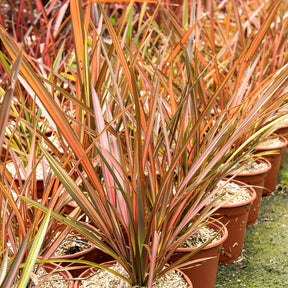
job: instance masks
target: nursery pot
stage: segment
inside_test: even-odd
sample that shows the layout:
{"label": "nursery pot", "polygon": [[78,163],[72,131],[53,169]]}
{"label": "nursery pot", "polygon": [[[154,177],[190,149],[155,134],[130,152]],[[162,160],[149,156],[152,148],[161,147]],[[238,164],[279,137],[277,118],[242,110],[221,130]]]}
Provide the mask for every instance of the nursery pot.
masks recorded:
{"label": "nursery pot", "polygon": [[285,137],[288,141],[288,125],[285,125],[278,128],[278,129],[274,131],[275,134]]}
{"label": "nursery pot", "polygon": [[[71,213],[78,205],[73,201],[68,202],[62,209],[63,213],[63,215],[67,215]],[[86,218],[87,218],[83,211],[81,210],[79,213],[79,217],[77,219],[78,221],[85,222]]]}
{"label": "nursery pot", "polygon": [[265,158],[271,163],[271,168],[267,173],[265,180],[263,192],[262,194],[265,195],[271,195],[274,190],[275,190],[277,182],[278,177],[278,173],[281,165],[281,160],[283,157],[283,153],[285,156],[287,144],[288,143],[287,139],[282,136],[279,136],[280,139],[282,143],[283,144],[276,147],[266,148],[255,148],[256,153],[257,152],[273,152],[273,154],[262,156]]}
{"label": "nursery pot", "polygon": [[[214,242],[209,244],[190,258],[188,261],[195,260],[199,260],[196,264],[190,264],[185,267],[181,267],[180,270],[186,274],[193,284],[193,288],[210,288],[215,287],[219,257],[221,253],[223,242],[227,239],[228,235],[228,231],[226,227],[220,222],[210,218],[207,227],[211,228],[218,232],[222,229],[221,234],[220,232],[221,238]],[[186,254],[190,253],[198,248],[178,248],[171,258],[171,262],[175,262]],[[204,258],[211,258],[209,259],[200,261]]]}
{"label": "nursery pot", "polygon": [[[104,262],[109,261],[113,258],[99,249],[93,245],[89,248],[76,253],[58,256],[52,256],[48,258],[51,259],[59,259],[59,263],[63,258],[63,260],[67,259],[72,260],[84,260],[93,262],[98,264]],[[67,262],[63,262],[60,264],[64,267],[69,266],[69,270],[73,277],[77,277],[80,274],[85,270],[86,270],[86,267],[81,267],[83,266],[82,264]],[[88,225],[90,224],[85,224]]]}
{"label": "nursery pot", "polygon": [[[53,272],[54,271],[58,273],[66,279],[69,284],[69,288],[73,288],[74,286],[74,280],[72,280],[73,277],[69,271],[65,269],[63,269],[63,265],[61,266],[58,265],[60,264],[50,263],[45,263],[43,267],[49,273]],[[60,271],[57,271],[58,270]]]}
{"label": "nursery pot", "polygon": [[[288,140],[288,125],[280,127],[275,131],[274,132],[274,133],[285,138],[286,138],[287,142]],[[285,159],[286,153],[286,149],[283,149],[281,157],[281,160],[280,167],[282,167]]]}
{"label": "nursery pot", "polygon": [[247,187],[246,184],[236,180],[231,181],[241,186],[245,186],[249,191],[251,198],[245,202],[237,203],[229,205],[229,204],[224,205],[215,212],[211,217],[219,219],[227,227],[228,231],[228,238],[224,241],[223,245],[222,252],[219,259],[219,264],[224,264],[232,262],[238,258],[241,254],[243,246],[246,227],[247,225],[249,211],[253,201],[256,199],[256,194],[255,190],[251,187]]}
{"label": "nursery pot", "polygon": [[[92,267],[87,269],[76,278],[86,278],[90,276],[93,272],[98,270],[98,268],[94,267]],[[189,288],[193,288],[193,286],[189,278],[186,274],[181,271],[177,269],[174,269],[177,271],[182,274],[183,278],[185,279],[187,283]],[[117,262],[115,261],[109,261],[101,264],[101,265],[108,267],[113,265]],[[79,288],[81,284],[81,280],[79,279],[77,280],[76,280],[74,284],[74,288]],[[121,287],[113,286],[113,288],[122,288],[122,285]],[[146,287],[141,287],[144,288]]]}
{"label": "nursery pot", "polygon": [[[256,199],[254,200],[249,212],[247,226],[249,226],[255,224],[258,218],[262,195],[264,185],[266,176],[268,172],[269,172],[271,168],[271,164],[267,159],[263,158],[260,158],[255,161],[258,163],[265,163],[269,166],[267,168],[257,172],[249,173],[239,173],[234,179],[242,182],[252,186],[254,189],[256,193]],[[229,174],[228,177],[232,176],[234,174]]]}

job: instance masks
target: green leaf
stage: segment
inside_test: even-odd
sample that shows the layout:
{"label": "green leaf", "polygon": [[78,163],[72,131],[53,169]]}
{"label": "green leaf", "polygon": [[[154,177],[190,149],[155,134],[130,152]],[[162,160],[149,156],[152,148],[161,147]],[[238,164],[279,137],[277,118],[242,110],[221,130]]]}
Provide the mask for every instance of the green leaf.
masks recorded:
{"label": "green leaf", "polygon": [[23,273],[21,276],[21,279],[18,285],[18,288],[26,288],[29,280],[30,279],[30,275],[34,267],[36,261],[44,239],[49,222],[51,211],[52,210],[49,210],[44,219],[37,234],[37,235],[34,240],[30,251],[28,257],[27,261],[24,268]]}
{"label": "green leaf", "polygon": [[[29,238],[30,234],[30,230],[29,230],[24,239],[10,267],[4,279],[1,280],[0,281],[1,285],[0,288],[2,288],[11,287],[13,282],[14,281],[19,268],[21,262],[25,252],[26,252],[26,248]],[[5,270],[4,272],[4,267],[6,271],[5,258],[1,267],[1,279],[2,277],[2,273],[4,274]],[[5,253],[5,257],[6,259],[6,255]],[[3,270],[2,268],[3,266]]]}

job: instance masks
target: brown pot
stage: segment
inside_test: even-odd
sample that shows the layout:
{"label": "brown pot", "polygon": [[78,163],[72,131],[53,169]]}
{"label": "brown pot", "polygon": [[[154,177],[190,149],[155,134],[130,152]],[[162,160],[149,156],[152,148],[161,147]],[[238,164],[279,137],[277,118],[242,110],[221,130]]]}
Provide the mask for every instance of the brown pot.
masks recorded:
{"label": "brown pot", "polygon": [[[77,278],[83,278],[87,277],[94,271],[98,269],[99,268],[93,267],[87,269]],[[181,271],[177,269],[175,270],[179,271],[182,274],[184,279],[187,281],[189,288],[193,288],[193,286],[190,280],[187,276],[186,274]],[[100,264],[107,267],[111,266],[117,262],[115,261],[109,261],[107,262]],[[74,284],[74,288],[79,288],[81,284],[81,280],[76,280]],[[117,288],[116,286],[115,288]]]}
{"label": "brown pot", "polygon": [[[63,269],[63,267],[58,265],[54,263],[45,263],[43,267],[44,267],[47,272],[50,273],[53,271],[57,272],[65,278],[66,278],[69,284],[69,288],[73,288],[74,286],[74,280],[72,280],[73,277],[69,271],[65,269]],[[57,271],[57,270],[61,270],[62,271]]]}
{"label": "brown pot", "polygon": [[285,137],[288,141],[288,125],[284,125],[286,126],[282,126],[280,127],[276,130],[274,132],[275,134]]}
{"label": "brown pot", "polygon": [[[211,258],[206,260],[197,262],[193,265],[191,264],[186,267],[181,267],[180,270],[186,274],[193,284],[193,287],[196,288],[215,287],[216,280],[217,274],[217,270],[219,259],[221,253],[223,242],[227,239],[228,235],[228,231],[226,227],[220,222],[215,220],[209,219],[208,227],[212,228],[218,232],[222,229],[221,234],[221,239],[209,244],[203,249],[198,252],[194,255],[187,261],[196,260],[200,260],[206,258]],[[190,253],[198,248],[178,248],[171,258],[171,262],[175,262],[186,254]],[[216,222],[209,222],[214,221]]]}
{"label": "brown pot", "polygon": [[245,231],[247,224],[249,211],[251,206],[253,202],[256,198],[256,194],[255,190],[251,187],[247,187],[246,184],[236,180],[232,180],[232,182],[237,184],[240,186],[244,186],[248,189],[251,196],[250,200],[236,204],[228,204],[224,205],[215,212],[211,217],[219,219],[227,227],[228,231],[228,238],[224,241],[223,246],[223,250],[220,256],[219,260],[219,264],[224,264],[232,262],[238,258],[241,255],[244,242]]}
{"label": "brown pot", "polygon": [[[77,206],[78,208],[78,205],[73,201],[71,201],[67,203],[62,209],[62,210],[61,214],[65,215],[65,216],[70,214]],[[86,218],[87,218],[83,211],[81,210],[78,215],[77,220],[82,222],[86,222]]]}
{"label": "brown pot", "polygon": [[[48,258],[51,259],[59,259],[60,263],[62,259],[65,260],[67,259],[72,260],[83,260],[93,262],[99,264],[108,261],[112,260],[113,258],[99,249],[94,246],[91,246],[91,247],[85,250],[71,254],[64,255],[60,256],[52,256]],[[67,262],[63,262],[60,264],[64,267],[69,266],[69,270],[73,277],[77,277],[80,274],[85,270],[88,268],[84,265],[76,263]]]}
{"label": "brown pot", "polygon": [[[288,142],[288,125],[284,126],[283,126],[279,128],[275,131],[274,132],[275,134],[285,137]],[[282,167],[285,159],[286,153],[286,149],[283,149],[281,157],[281,160],[280,167]]]}
{"label": "brown pot", "polygon": [[255,148],[255,152],[273,152],[273,154],[262,156],[265,158],[271,163],[271,168],[268,172],[265,180],[263,192],[262,194],[265,195],[271,195],[274,190],[275,190],[277,183],[278,178],[278,174],[281,164],[281,160],[283,157],[283,153],[286,153],[287,142],[288,143],[287,139],[282,136],[279,136],[283,144],[278,146],[279,147],[267,148]]}
{"label": "brown pot", "polygon": [[[234,179],[242,182],[252,186],[254,189],[256,193],[256,199],[254,200],[249,212],[247,226],[249,226],[255,224],[258,218],[262,195],[264,185],[266,176],[268,172],[269,172],[271,168],[271,164],[267,159],[263,158],[260,158],[255,161],[258,163],[265,162],[268,166],[267,168],[261,171],[252,173],[239,173]],[[229,174],[228,177],[233,175],[234,174]]]}

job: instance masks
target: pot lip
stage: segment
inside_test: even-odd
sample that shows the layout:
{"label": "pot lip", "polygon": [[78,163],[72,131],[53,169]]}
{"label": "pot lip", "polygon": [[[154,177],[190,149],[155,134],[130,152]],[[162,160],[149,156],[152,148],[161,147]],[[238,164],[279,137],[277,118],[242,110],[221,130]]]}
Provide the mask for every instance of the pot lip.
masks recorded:
{"label": "pot lip", "polygon": [[79,252],[73,253],[75,254],[70,254],[58,256],[52,256],[48,258],[50,259],[73,259],[82,257],[82,256],[87,254],[95,250],[96,248],[95,246],[91,246],[90,248],[83,250]]}
{"label": "pot lip", "polygon": [[[189,286],[189,288],[193,288],[192,282],[189,278],[185,273],[186,272],[181,271],[181,270],[176,268],[175,270],[181,274]],[[80,274],[77,278],[85,277],[85,275],[91,271],[95,270],[96,269],[100,269],[96,267],[90,267],[88,268]],[[112,261],[105,262],[100,264],[100,265],[105,266],[110,266],[116,263],[117,262],[116,260],[112,260]],[[74,288],[79,288],[81,280],[76,280],[74,283]]]}
{"label": "pot lip", "polygon": [[[251,203],[256,199],[257,195],[255,189],[251,186],[241,181],[233,179],[234,180],[231,180],[232,184],[233,182],[239,185],[240,186],[245,186],[249,191],[251,198],[247,200],[240,203],[229,204],[225,204],[219,207],[219,209],[224,208],[229,208],[245,206]],[[223,180],[227,180],[225,177]],[[214,207],[218,206],[216,205],[212,206]]]}
{"label": "pot lip", "polygon": [[228,176],[233,176],[235,175],[236,177],[241,176],[250,176],[259,175],[267,173],[271,169],[272,165],[271,165],[270,161],[265,158],[261,157],[260,157],[255,160],[257,162],[263,162],[261,163],[265,162],[268,166],[268,167],[262,170],[256,172],[246,173],[238,173],[237,175],[234,173],[229,173]]}
{"label": "pot lip", "polygon": [[275,131],[282,129],[287,129],[288,128],[288,124],[284,125],[282,125],[278,127]]}
{"label": "pot lip", "polygon": [[[221,245],[228,237],[228,230],[226,226],[221,222],[219,220],[212,217],[209,217],[208,223],[207,221],[207,226],[212,226],[212,228],[217,228],[217,232],[221,229],[222,229],[221,234],[221,238],[214,242],[207,245],[202,249],[198,252],[200,252],[203,250],[208,250]],[[178,252],[191,252],[198,249],[197,247],[190,247],[180,248],[180,247],[175,250],[176,254]]]}
{"label": "pot lip", "polygon": [[[52,255],[48,258],[50,259],[72,259],[79,258],[85,255],[90,253],[96,249],[96,246],[91,243],[91,247],[87,249],[83,250],[79,252],[73,253],[75,254],[61,255],[56,256]],[[91,226],[90,224],[86,223],[86,224]],[[42,256],[38,257],[42,259]],[[73,231],[73,229],[70,230]]]}
{"label": "pot lip", "polygon": [[274,150],[278,150],[283,148],[287,146],[288,144],[288,140],[284,137],[280,135],[275,134],[272,136],[276,136],[273,138],[275,138],[279,137],[283,144],[281,145],[276,146],[272,147],[259,148],[258,149],[256,145],[255,149],[257,151],[261,151]]}
{"label": "pot lip", "polygon": [[[72,274],[66,269],[64,269],[64,267],[58,264],[51,262],[52,263],[46,262],[48,263],[43,263],[43,267],[45,268],[45,267],[49,269],[53,270],[66,278],[69,284],[69,288],[73,288],[74,286],[74,281],[72,280],[73,278]],[[57,268],[58,268],[62,269],[58,271]],[[50,272],[52,271],[47,271]]]}

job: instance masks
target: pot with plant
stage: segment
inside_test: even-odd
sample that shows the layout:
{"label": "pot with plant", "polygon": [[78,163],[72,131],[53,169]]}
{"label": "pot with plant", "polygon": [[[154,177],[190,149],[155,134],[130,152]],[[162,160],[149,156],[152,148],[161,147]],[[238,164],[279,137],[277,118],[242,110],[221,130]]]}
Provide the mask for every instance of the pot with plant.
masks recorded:
{"label": "pot with plant", "polygon": [[[182,246],[177,249],[171,258],[171,262],[175,262],[183,256],[191,254],[192,251],[200,250],[198,251],[186,261],[191,261],[195,260],[195,264],[190,264],[186,266],[182,266],[181,270],[190,278],[194,285],[194,287],[214,287],[216,282],[218,264],[220,255],[222,251],[223,242],[227,240],[228,234],[228,230],[221,222],[216,220],[212,218],[208,218],[201,228],[184,242]],[[209,244],[203,248],[198,249],[206,242],[209,242]],[[210,239],[214,239],[211,242]]]}
{"label": "pot with plant", "polygon": [[[276,134],[280,136],[282,136],[286,138],[288,141],[288,117],[286,117],[278,124],[278,128],[273,132]],[[280,111],[283,113],[284,112],[287,116],[287,107],[284,111]],[[286,104],[287,106],[287,103]]]}
{"label": "pot with plant", "polygon": [[278,178],[278,174],[281,164],[281,160],[286,152],[286,148],[288,143],[287,139],[282,136],[272,136],[263,141],[256,146],[255,152],[263,154],[263,157],[267,159],[271,164],[271,169],[269,170],[265,179],[264,187],[263,191],[263,195],[271,195],[273,192],[275,190]]}
{"label": "pot with plant", "polygon": [[233,180],[227,184],[227,180],[223,180],[218,183],[216,188],[217,194],[215,194],[211,200],[211,203],[221,205],[221,208],[218,209],[213,216],[218,218],[227,227],[228,233],[228,237],[223,244],[223,251],[220,256],[219,260],[219,264],[226,264],[234,261],[241,255],[244,242],[244,238],[248,219],[249,211],[253,202],[256,198],[256,193],[253,188],[246,184],[236,180]]}
{"label": "pot with plant", "polygon": [[[79,276],[83,271],[87,269],[87,265],[83,264],[83,262],[77,263],[77,260],[88,261],[100,264],[101,263],[112,260],[112,258],[90,243],[82,236],[77,232],[70,229],[65,225],[61,224],[56,221],[50,228],[45,238],[44,244],[47,248],[43,253],[43,257],[38,258],[42,260],[52,259],[56,262],[60,262],[63,267],[67,267],[72,276],[75,277]],[[73,218],[76,213],[72,213],[68,216]],[[85,223],[86,226],[90,224]],[[66,262],[66,260],[70,260]]]}
{"label": "pot with plant", "polygon": [[[126,22],[133,3],[129,3],[118,29],[114,29],[103,7],[99,4],[102,24],[95,27],[95,19],[89,19],[90,5],[85,6],[85,18],[79,1],[73,0],[70,4],[71,20],[75,47],[68,71],[72,73],[64,80],[69,83],[67,91],[57,86],[58,80],[62,82],[66,67],[56,66],[52,71],[54,77],[47,79],[25,53],[20,69],[22,83],[28,84],[27,94],[32,97],[36,94],[39,102],[52,119],[71,150],[71,157],[65,159],[56,156],[41,148],[43,154],[57,177],[79,207],[90,220],[93,227],[51,211],[52,216],[81,234],[90,242],[115,259],[123,268],[127,274],[121,276],[129,285],[151,287],[153,282],[182,265],[194,264],[195,260],[185,262],[195,251],[167,266],[168,260],[187,238],[194,234],[218,207],[208,204],[215,191],[215,186],[222,178],[229,161],[235,164],[240,160],[237,156],[245,145],[235,147],[234,143],[244,137],[259,116],[254,112],[268,113],[260,102],[248,113],[236,113],[227,117],[225,111],[213,116],[210,112],[218,100],[236,70],[243,71],[245,57],[252,57],[257,47],[256,43],[264,35],[271,17],[267,18],[255,41],[239,57],[217,85],[211,85],[217,89],[200,98],[197,93],[206,91],[198,72],[206,73],[210,64],[206,64],[191,73],[192,66],[185,45],[195,26],[186,31],[174,31],[179,25],[174,25],[172,33],[183,36],[180,43],[170,40],[171,30],[164,26],[165,32],[156,37],[162,52],[169,46],[169,55],[160,59],[145,53],[153,17],[141,27],[132,42],[123,37],[124,29],[128,34],[130,21]],[[59,95],[54,90],[76,104],[75,119],[70,119],[53,98]],[[0,26],[0,37],[12,60],[19,54],[19,46]],[[99,179],[91,160],[96,153],[100,157],[103,179]],[[50,208],[21,195],[23,200],[46,213]],[[72,174],[76,170],[83,180],[83,185],[78,186]],[[162,6],[164,16],[170,14]],[[276,76],[285,78],[281,70]],[[277,7],[278,3],[273,5],[271,15]],[[107,31],[111,41],[106,41]],[[41,147],[39,136],[36,142]],[[210,79],[211,71],[206,75]],[[72,130],[70,120],[74,123]],[[244,63],[239,69],[239,63]]]}
{"label": "pot with plant", "polygon": [[256,198],[253,202],[249,212],[248,218],[247,225],[248,226],[255,224],[258,218],[259,210],[260,208],[263,189],[267,173],[271,170],[271,163],[267,159],[263,158],[248,158],[247,160],[239,163],[228,176],[233,177],[233,179],[237,180],[253,187],[256,193]]}

